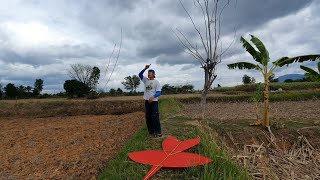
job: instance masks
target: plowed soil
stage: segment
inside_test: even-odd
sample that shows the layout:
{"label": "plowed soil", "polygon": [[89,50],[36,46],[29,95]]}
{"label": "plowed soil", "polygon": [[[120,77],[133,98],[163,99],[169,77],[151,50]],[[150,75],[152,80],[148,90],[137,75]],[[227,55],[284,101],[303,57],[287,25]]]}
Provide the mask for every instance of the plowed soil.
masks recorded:
{"label": "plowed soil", "polygon": [[144,119],[144,114],[142,111],[123,115],[79,116],[40,118],[36,118],[0,119],[0,179],[88,179],[95,178],[100,170],[110,158],[117,154],[126,141],[142,126]]}

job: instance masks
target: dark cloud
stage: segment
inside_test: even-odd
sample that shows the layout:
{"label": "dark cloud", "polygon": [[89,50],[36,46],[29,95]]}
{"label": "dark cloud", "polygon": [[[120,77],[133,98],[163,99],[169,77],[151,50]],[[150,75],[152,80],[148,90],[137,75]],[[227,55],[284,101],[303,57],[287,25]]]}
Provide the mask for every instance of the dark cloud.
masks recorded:
{"label": "dark cloud", "polygon": [[80,59],[78,60],[89,58],[107,58],[107,53],[100,47],[91,47],[87,45],[63,45],[61,46],[50,46],[37,49],[31,49],[25,52],[18,52],[13,49],[9,48],[4,49],[0,49],[0,58],[3,62],[12,63],[17,63],[28,64],[36,66],[52,64],[58,63],[65,59]]}
{"label": "dark cloud", "polygon": [[156,57],[163,54],[168,55],[173,55],[179,53],[183,50],[182,48],[178,46],[177,42],[167,41],[167,43],[161,42],[162,41],[158,41],[154,42],[149,44],[142,45],[142,47],[138,48],[138,55],[149,58]]}
{"label": "dark cloud", "polygon": [[36,54],[20,54],[15,52],[11,50],[4,50],[0,51],[0,59],[5,62],[8,63],[20,63],[29,64],[37,66],[49,64],[57,63],[58,61],[52,58],[47,57],[42,55]]}
{"label": "dark cloud", "polygon": [[150,58],[156,57],[160,55],[167,54],[165,55],[179,54],[179,53],[184,50],[179,46],[178,42],[175,38],[171,29],[165,25],[160,21],[154,20],[150,20],[146,21],[143,21],[136,25],[135,30],[141,42],[141,45],[137,47],[137,54],[140,56]]}
{"label": "dark cloud", "polygon": [[231,1],[230,7],[226,8],[225,13],[224,11],[222,21],[222,25],[226,31],[234,29],[232,28],[245,29],[254,29],[271,20],[288,15],[294,13],[310,4],[313,0],[292,0],[288,1],[270,0],[265,1],[249,0],[238,0],[236,1]]}
{"label": "dark cloud", "polygon": [[[130,14],[134,12],[136,6],[139,6],[140,0],[134,0],[136,1],[128,0],[123,0],[119,1],[111,0],[103,1],[105,0],[100,0],[95,2],[90,1],[84,1],[81,3],[77,4],[75,8],[77,12],[74,16],[75,20],[79,20],[89,28],[98,33],[103,34],[107,38],[111,38],[107,36],[111,31],[115,31],[117,28],[119,32],[122,26],[124,31],[131,31],[125,28],[130,28],[131,24],[130,20],[135,16],[130,17]],[[125,14],[126,18],[121,19]],[[74,3],[71,4],[74,6]]]}
{"label": "dark cloud", "polygon": [[119,1],[111,0],[97,0],[96,2],[92,1],[90,1],[90,4],[96,4],[96,5],[101,7],[104,8],[112,9],[117,8],[119,11],[119,13],[123,12],[120,10],[131,10],[135,8],[140,2],[140,0],[134,0],[136,1],[128,0],[123,0]]}
{"label": "dark cloud", "polygon": [[167,65],[165,64],[172,65],[179,65],[190,64],[197,65],[200,63],[197,60],[190,56],[183,54],[168,55],[164,54],[165,55],[161,55],[157,58],[156,63],[160,65]]}
{"label": "dark cloud", "polygon": [[[305,1],[297,0],[288,1],[270,0],[266,1],[250,0],[231,0],[228,6],[227,5],[222,14],[221,24],[222,34],[226,35],[230,33],[234,32],[235,28],[237,30],[245,29],[243,30],[252,30],[264,24],[273,19],[285,16],[289,14],[295,13],[299,10],[311,4],[312,0],[303,0]],[[198,17],[202,17],[202,14],[199,8],[194,5],[191,1],[186,0],[182,1],[188,11],[194,20]],[[163,3],[162,6],[167,6],[173,11],[171,12],[175,14],[182,18],[187,18],[189,21],[189,18],[186,13],[181,6],[179,2],[168,5],[167,3]],[[203,22],[201,18],[201,22],[196,22],[198,28],[199,27],[203,26]],[[226,1],[220,1],[222,7]],[[210,7],[214,7],[212,4]]]}
{"label": "dark cloud", "polygon": [[179,70],[183,71],[186,71],[190,69],[195,67],[197,65],[193,64],[186,64],[188,65],[183,65],[181,69]]}

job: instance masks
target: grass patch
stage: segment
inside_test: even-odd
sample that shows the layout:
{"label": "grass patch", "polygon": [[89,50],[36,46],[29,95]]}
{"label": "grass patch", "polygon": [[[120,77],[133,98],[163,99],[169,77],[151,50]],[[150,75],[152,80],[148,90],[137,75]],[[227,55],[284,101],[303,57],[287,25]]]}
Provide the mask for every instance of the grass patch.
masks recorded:
{"label": "grass patch", "polygon": [[[223,150],[218,147],[213,136],[210,136],[211,132],[203,132],[196,126],[190,124],[191,119],[171,116],[179,112],[181,105],[174,99],[163,99],[160,103],[160,111],[162,119],[167,118],[167,120],[162,122],[162,128],[165,135],[172,135],[181,140],[184,140],[192,138],[201,137],[201,143],[187,151],[205,156],[210,158],[214,161],[206,166],[198,166],[190,168],[175,169],[171,168],[163,168],[153,176],[156,179],[210,179],[248,179],[248,175],[246,171],[242,169],[232,161],[228,157]],[[99,179],[142,179],[146,174],[150,170],[151,166],[139,164],[131,161],[127,155],[127,153],[152,149],[162,150],[161,144],[165,138],[153,138],[147,135],[148,134],[146,128],[141,128],[135,135],[124,147],[118,155],[114,159],[110,161],[100,174]]]}
{"label": "grass patch", "polygon": [[304,127],[312,126],[315,125],[311,122],[313,121],[303,121],[296,119],[298,120],[293,120],[281,121],[281,124],[282,122],[285,126],[286,127],[290,129],[296,130]]}
{"label": "grass patch", "polygon": [[165,98],[167,99],[162,99],[159,101],[159,105],[160,117],[162,119],[166,119],[170,116],[176,114],[181,110],[182,106],[176,99],[172,98]]}
{"label": "grass patch", "polygon": [[270,101],[297,101],[308,100],[316,98],[320,98],[320,91],[316,91],[302,92],[296,91],[298,92],[282,92],[274,93],[270,95]]}
{"label": "grass patch", "polygon": [[254,122],[254,120],[248,120],[244,119],[240,121],[235,121],[231,120],[226,122],[221,123],[217,123],[213,120],[210,120],[210,124],[209,122],[208,126],[214,129],[219,129],[223,128],[221,129],[232,130],[230,131],[235,130],[240,130],[245,128],[249,126],[249,124]]}

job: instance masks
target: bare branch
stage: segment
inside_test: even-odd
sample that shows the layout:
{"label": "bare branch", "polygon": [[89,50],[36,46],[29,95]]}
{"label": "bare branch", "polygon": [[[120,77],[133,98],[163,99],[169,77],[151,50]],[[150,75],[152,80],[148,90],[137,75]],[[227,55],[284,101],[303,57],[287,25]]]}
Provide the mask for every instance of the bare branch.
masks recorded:
{"label": "bare branch", "polygon": [[200,61],[201,59],[204,63],[205,61],[204,59],[198,51],[197,51],[195,47],[193,47],[193,46],[184,34],[178,29],[176,29],[181,35],[189,45],[190,46],[184,44],[186,43],[183,43],[183,41],[180,42],[185,45],[186,48],[191,52],[196,55],[199,59]]}
{"label": "bare branch", "polygon": [[[199,0],[197,0],[198,3],[201,9],[203,16],[205,26],[206,34],[206,46],[209,50],[209,40],[208,33],[208,29],[206,27],[209,25],[206,23],[211,23],[207,21],[206,18],[205,12],[203,7],[202,6],[202,5]],[[207,56],[209,56],[209,51],[206,51]]]}
{"label": "bare branch", "polygon": [[179,41],[179,45],[183,48],[185,52],[191,55],[197,60],[198,60],[201,65],[202,67],[204,62],[201,61],[203,61],[202,57],[198,57],[198,55],[193,52],[180,38],[176,33],[174,30],[172,30],[175,35]]}
{"label": "bare branch", "polygon": [[71,68],[69,71],[69,76],[73,79],[75,79],[81,82],[82,82],[87,85],[88,82],[92,71],[92,67],[90,65],[78,64],[73,64],[72,63]]}
{"label": "bare branch", "polygon": [[185,7],[181,1],[182,0],[179,0],[180,3],[185,11],[189,17],[195,29],[198,33],[201,39],[201,41],[204,47],[206,52],[208,51],[205,45],[202,35],[200,31],[196,26],[191,16],[188,11],[187,11]]}

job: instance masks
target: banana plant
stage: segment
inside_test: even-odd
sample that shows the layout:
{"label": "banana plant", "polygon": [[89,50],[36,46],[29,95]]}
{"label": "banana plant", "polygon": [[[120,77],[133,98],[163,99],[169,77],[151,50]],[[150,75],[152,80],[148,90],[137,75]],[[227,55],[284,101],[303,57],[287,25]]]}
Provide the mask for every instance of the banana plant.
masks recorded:
{"label": "banana plant", "polygon": [[320,54],[308,55],[299,56],[288,58],[290,57],[282,57],[275,61],[270,64],[270,59],[268,51],[260,39],[250,34],[251,38],[251,42],[255,45],[256,49],[246,40],[242,36],[240,40],[243,46],[251,55],[255,61],[255,63],[245,62],[240,62],[229,64],[227,65],[229,69],[255,69],[260,71],[263,76],[264,80],[264,87],[263,94],[264,98],[263,99],[264,103],[263,122],[261,121],[256,122],[257,125],[262,125],[270,129],[269,112],[269,78],[272,74],[276,68],[296,62],[314,61],[320,58]]}
{"label": "banana plant", "polygon": [[317,67],[318,65],[318,70],[319,72],[317,72],[314,70],[308,67],[301,65],[300,68],[304,70],[309,77],[315,81],[320,81],[320,62],[318,62]]}

